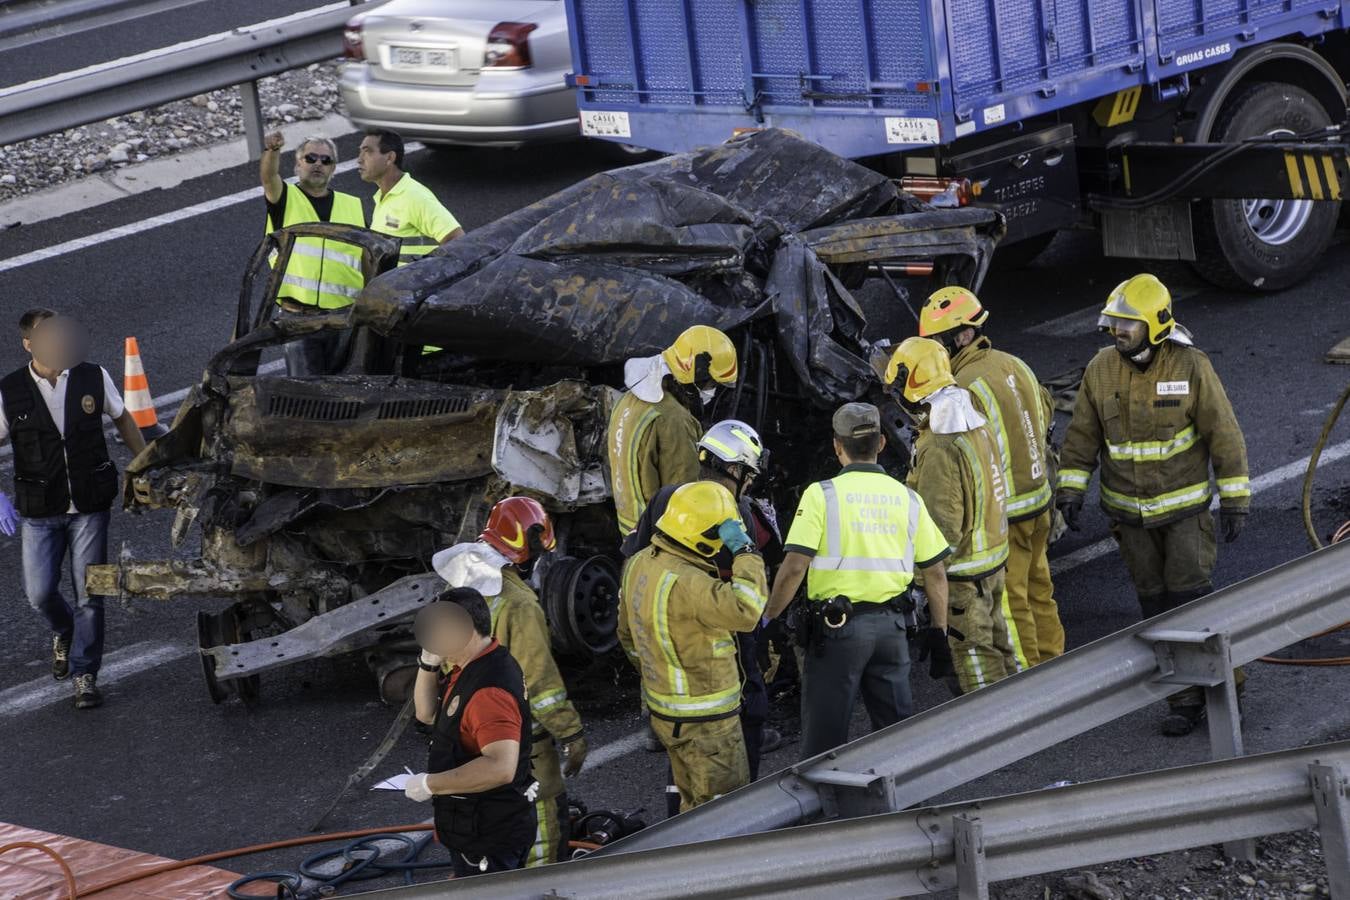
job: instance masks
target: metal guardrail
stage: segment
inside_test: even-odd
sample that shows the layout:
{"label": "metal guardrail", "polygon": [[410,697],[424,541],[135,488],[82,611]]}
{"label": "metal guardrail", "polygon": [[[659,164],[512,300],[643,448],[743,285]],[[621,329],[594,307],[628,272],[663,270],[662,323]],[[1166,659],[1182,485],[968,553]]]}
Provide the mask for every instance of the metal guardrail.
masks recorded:
{"label": "metal guardrail", "polygon": [[343,27],[355,11],[346,1],[305,13],[258,24],[32,82],[0,89],[0,146],[93,122],[234,85],[240,86],[246,139],[252,159],[261,154],[263,125],[256,80],[341,55]]}
{"label": "metal guardrail", "polygon": [[990,883],[1111,861],[1318,827],[1333,900],[1350,900],[1350,810],[1345,776],[1350,772],[1349,741],[1212,763],[1201,764],[1027,793],[615,856],[596,855],[560,865],[478,877],[456,883],[452,892],[442,883],[373,892],[365,896],[408,898],[452,896],[469,900],[641,900],[661,898],[847,898],[851,900],[925,896],[955,888],[961,900],[986,900]]}
{"label": "metal guardrail", "polygon": [[135,19],[210,0],[10,0],[0,3],[0,52]]}
{"label": "metal guardrail", "polygon": [[992,686],[925,711],[902,722],[780,772],[604,848],[600,855],[619,854],[768,831],[824,818],[843,818],[895,811],[917,804],[1166,697],[1181,684],[1206,684],[1215,757],[1241,754],[1240,731],[1235,718],[1226,721],[1225,711],[1235,709],[1230,666],[1248,662],[1350,620],[1350,542],[1343,542],[1270,570],[1167,613],[1098,640]]}

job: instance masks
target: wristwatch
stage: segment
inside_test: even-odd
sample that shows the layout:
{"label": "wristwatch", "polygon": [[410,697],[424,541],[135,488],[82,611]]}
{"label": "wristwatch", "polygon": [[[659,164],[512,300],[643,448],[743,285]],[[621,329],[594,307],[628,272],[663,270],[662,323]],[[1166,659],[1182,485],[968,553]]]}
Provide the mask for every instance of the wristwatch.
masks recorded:
{"label": "wristwatch", "polygon": [[423,662],[419,659],[418,662],[418,668],[423,671],[434,673],[438,673],[442,670],[440,666],[430,665]]}

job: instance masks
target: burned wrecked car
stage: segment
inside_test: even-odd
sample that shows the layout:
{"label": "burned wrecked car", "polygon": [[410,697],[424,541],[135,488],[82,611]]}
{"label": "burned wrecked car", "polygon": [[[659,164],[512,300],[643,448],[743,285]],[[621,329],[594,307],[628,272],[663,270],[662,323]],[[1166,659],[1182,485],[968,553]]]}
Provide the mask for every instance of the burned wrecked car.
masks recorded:
{"label": "burned wrecked car", "polygon": [[[734,416],[757,425],[773,452],[767,487],[783,500],[830,462],[820,446],[833,407],[879,390],[870,362],[877,322],[904,313],[904,275],[924,277],[923,289],[951,282],[977,286],[1003,227],[996,213],[978,208],[936,209],[901,191],[892,180],[784,132],[769,129],[717,146],[594,176],[394,270],[397,245],[378,234],[328,225],[297,226],[271,235],[254,256],[241,296],[235,340],[213,357],[167,433],[128,468],[127,507],[175,509],[172,540],[184,557],[156,562],[123,557],[88,571],[91,592],[133,598],[195,598],[225,609],[198,613],[203,667],[213,698],[256,693],[258,673],[304,659],[353,652],[365,653],[390,700],[406,688],[415,656],[408,620],[442,585],[429,563],[436,549],[475,538],[493,501],[519,491],[539,498],[555,517],[560,548],[533,573],[561,656],[588,657],[615,646],[618,535],[607,485],[605,431],[627,358],[658,353],[690,324],[709,324],[728,333],[740,350],[742,379],[703,412],[707,422]],[[273,316],[279,270],[266,267],[269,254],[287,255],[299,235],[335,236],[361,247],[369,282],[349,308],[296,319]],[[341,333],[344,364],[330,376],[289,377],[259,362],[289,340],[327,328]]]}

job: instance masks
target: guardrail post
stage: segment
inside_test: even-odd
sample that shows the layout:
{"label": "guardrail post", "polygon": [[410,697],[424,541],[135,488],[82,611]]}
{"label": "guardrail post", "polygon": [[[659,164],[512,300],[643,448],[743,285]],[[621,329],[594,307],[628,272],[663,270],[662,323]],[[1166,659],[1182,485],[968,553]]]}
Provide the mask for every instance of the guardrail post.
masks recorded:
{"label": "guardrail post", "polygon": [[1314,802],[1331,897],[1335,900],[1350,900],[1350,800],[1347,796],[1347,779],[1338,766],[1316,763],[1309,766]]}
{"label": "guardrail post", "polygon": [[952,816],[954,836],[954,862],[957,876],[958,900],[990,900],[989,884],[981,822],[978,818],[962,814]]}
{"label": "guardrail post", "polygon": [[832,769],[814,769],[798,774],[815,788],[820,798],[823,816],[828,819],[852,818],[898,811],[901,807],[896,800],[894,779],[872,773],[856,773]]}
{"label": "guardrail post", "polygon": [[[1234,758],[1243,755],[1243,738],[1231,657],[1231,642],[1227,632],[1195,632],[1164,629],[1144,632],[1139,636],[1153,645],[1160,673],[1153,680],[1165,683],[1204,687],[1206,711],[1212,758],[1218,760]],[[1225,843],[1224,852],[1232,858],[1254,862],[1256,858],[1254,840],[1245,840]]]}
{"label": "guardrail post", "polygon": [[239,84],[239,89],[246,144],[250,160],[259,160],[263,150],[264,123],[257,82],[251,81]]}

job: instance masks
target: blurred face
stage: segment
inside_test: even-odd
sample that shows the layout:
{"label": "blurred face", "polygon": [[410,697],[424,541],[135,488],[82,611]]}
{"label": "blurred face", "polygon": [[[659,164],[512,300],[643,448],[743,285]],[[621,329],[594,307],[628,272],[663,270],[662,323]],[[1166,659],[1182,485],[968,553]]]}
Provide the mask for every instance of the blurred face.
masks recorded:
{"label": "blurred face", "polygon": [[1107,329],[1114,339],[1118,352],[1130,354],[1136,353],[1143,349],[1147,338],[1147,326],[1142,322],[1136,320],[1111,317],[1108,321]]}
{"label": "blurred face", "polygon": [[321,193],[327,190],[335,171],[337,161],[332,147],[320,142],[311,142],[302,146],[296,156],[296,176],[302,187],[313,193]]}
{"label": "blurred face", "polygon": [[466,661],[465,656],[476,636],[469,614],[459,604],[439,601],[430,604],[419,611],[414,621],[414,634],[419,646],[453,664]]}
{"label": "blurred face", "polygon": [[382,153],[379,147],[379,138],[375,136],[366,136],[362,141],[358,152],[357,167],[362,180],[371,183],[377,182],[386,174],[393,162],[395,156],[394,152]]}
{"label": "blurred face", "polygon": [[84,361],[88,355],[89,339],[87,331],[81,323],[69,317],[56,316],[41,321],[36,325],[28,342],[36,364],[43,369],[58,372],[66,370]]}

